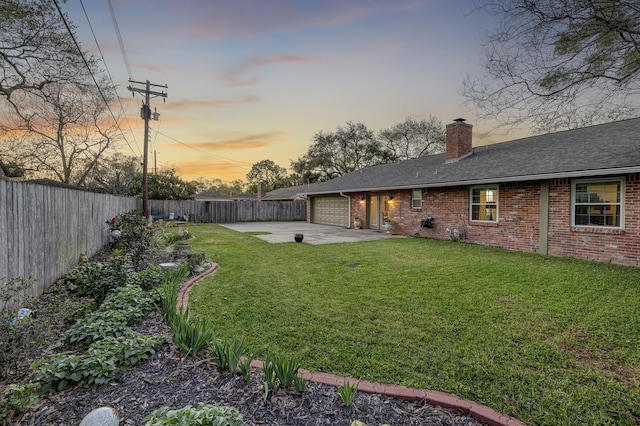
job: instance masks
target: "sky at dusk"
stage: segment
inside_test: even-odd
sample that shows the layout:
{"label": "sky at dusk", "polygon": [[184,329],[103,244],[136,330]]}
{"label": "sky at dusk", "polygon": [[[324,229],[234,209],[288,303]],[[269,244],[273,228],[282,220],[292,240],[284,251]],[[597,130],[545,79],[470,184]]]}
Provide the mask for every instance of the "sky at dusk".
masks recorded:
{"label": "sky at dusk", "polygon": [[157,152],[157,167],[175,167],[183,179],[220,178],[225,181],[245,178],[253,163],[268,159],[288,169],[291,161],[306,153],[317,131],[332,131],[349,121],[362,122],[375,132],[403,121],[410,116],[418,120],[433,115],[446,124],[461,116],[474,126],[474,146],[511,138],[515,135],[490,135],[491,123],[481,122],[464,106],[460,91],[465,75],[481,75],[482,38],[493,22],[483,11],[473,11],[472,0],[125,0],[111,0],[127,58],[125,63],[107,0],[70,0],[59,4],[72,20],[83,49],[100,55],[91,27],[128,116],[122,127],[131,148],[123,142],[122,153],[142,156],[144,123],[139,114],[142,97],[127,90],[129,78],[168,86],[166,99],[151,99],[151,109],[160,113],[160,120],[151,122],[150,145],[150,168]]}

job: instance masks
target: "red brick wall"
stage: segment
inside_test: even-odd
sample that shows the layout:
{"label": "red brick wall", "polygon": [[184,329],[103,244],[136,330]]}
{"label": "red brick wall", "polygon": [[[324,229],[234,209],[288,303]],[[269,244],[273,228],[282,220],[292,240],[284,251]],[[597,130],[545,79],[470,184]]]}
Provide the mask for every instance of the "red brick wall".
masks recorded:
{"label": "red brick wall", "polygon": [[[539,252],[540,214],[540,182],[522,182],[499,185],[498,223],[470,222],[469,217],[469,187],[431,188],[423,190],[423,208],[411,209],[411,191],[393,191],[394,198],[390,205],[389,216],[396,224],[392,232],[407,235],[413,235],[438,239],[448,239],[457,230],[461,240],[473,243],[527,252]],[[631,265],[640,265],[640,175],[627,176],[625,198],[624,230],[571,227],[571,183],[569,179],[552,181],[549,190],[549,214],[548,255],[565,256]],[[359,202],[362,194],[352,197],[352,215],[363,219],[363,228],[366,228],[366,202]],[[421,219],[426,216],[434,217],[432,229],[421,228]]]}
{"label": "red brick wall", "polygon": [[571,202],[571,181],[567,179],[551,181],[549,199],[549,236],[548,253],[557,256],[567,256],[600,261],[640,266],[640,175],[627,175],[625,186],[624,219],[624,229],[588,228],[572,227],[570,214]]}
{"label": "red brick wall", "polygon": [[[483,245],[503,247],[507,249],[534,252],[539,252],[539,208],[540,184],[536,182],[530,183],[499,185],[499,210],[497,223],[473,222],[469,220],[469,187],[431,188],[423,190],[423,209],[411,209],[411,191],[398,192],[390,209],[390,216],[397,224],[393,231],[407,235],[416,235],[439,239],[447,239],[457,234],[461,240]],[[421,228],[421,219],[426,216],[434,217],[432,229]]]}

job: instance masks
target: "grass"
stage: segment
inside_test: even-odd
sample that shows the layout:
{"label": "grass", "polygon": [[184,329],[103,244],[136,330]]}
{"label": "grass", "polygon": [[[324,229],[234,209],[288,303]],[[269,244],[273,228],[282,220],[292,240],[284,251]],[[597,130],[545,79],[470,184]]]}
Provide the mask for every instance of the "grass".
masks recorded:
{"label": "grass", "polygon": [[193,315],[209,318],[218,331],[243,337],[248,349],[260,357],[273,348],[300,357],[302,368],[376,381],[450,392],[486,405],[530,424],[637,424],[640,420],[640,269],[564,258],[549,257],[453,242],[411,238],[315,246],[295,243],[270,244],[252,236],[211,225],[191,228],[196,236],[193,246],[220,264],[219,270],[199,283],[188,297]]}

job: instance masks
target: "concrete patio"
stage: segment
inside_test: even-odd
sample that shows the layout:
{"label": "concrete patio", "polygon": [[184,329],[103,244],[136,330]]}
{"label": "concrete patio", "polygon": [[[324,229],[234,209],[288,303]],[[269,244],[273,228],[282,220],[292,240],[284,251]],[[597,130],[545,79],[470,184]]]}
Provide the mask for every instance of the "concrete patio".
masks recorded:
{"label": "concrete patio", "polygon": [[326,225],[313,224],[300,221],[292,222],[248,222],[225,224],[220,225],[236,231],[245,233],[264,232],[268,233],[254,236],[270,243],[277,243],[294,242],[294,234],[303,234],[304,237],[302,242],[313,245],[350,242],[367,241],[390,238],[406,238],[399,235],[388,234],[383,231],[364,229],[349,229],[342,227]]}

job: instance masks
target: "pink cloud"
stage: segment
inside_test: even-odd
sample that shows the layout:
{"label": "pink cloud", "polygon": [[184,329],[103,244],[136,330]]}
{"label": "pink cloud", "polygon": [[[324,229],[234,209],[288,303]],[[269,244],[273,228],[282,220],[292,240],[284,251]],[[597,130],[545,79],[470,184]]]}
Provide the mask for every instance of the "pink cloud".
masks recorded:
{"label": "pink cloud", "polygon": [[[264,148],[274,144],[273,138],[278,134],[275,132],[271,132],[269,133],[264,133],[244,136],[242,137],[212,142],[205,142],[191,143],[192,146],[202,150],[212,151],[225,150],[242,150],[260,148]],[[176,147],[181,146],[177,144]]]}
{"label": "pink cloud", "polygon": [[247,59],[234,69],[226,71],[221,75],[221,79],[226,87],[244,87],[253,85],[260,81],[260,77],[246,76],[261,67],[276,64],[312,63],[319,63],[320,61],[311,57],[295,55],[272,55],[268,56],[255,56]]}

